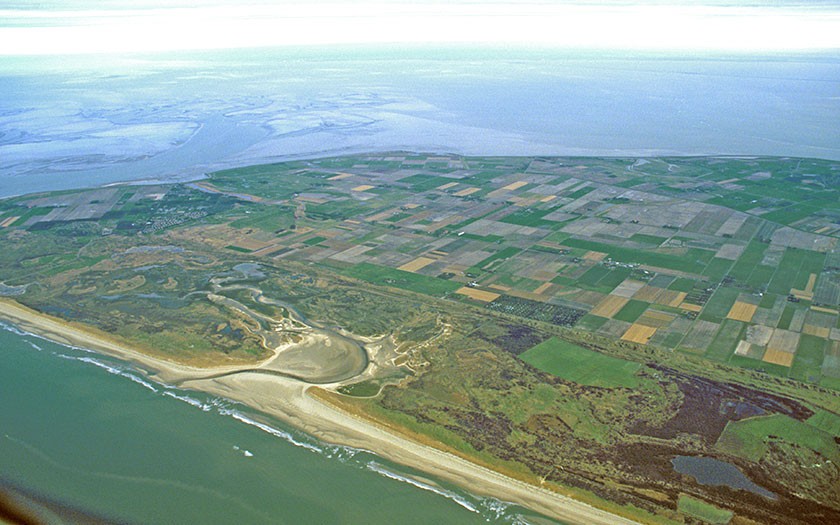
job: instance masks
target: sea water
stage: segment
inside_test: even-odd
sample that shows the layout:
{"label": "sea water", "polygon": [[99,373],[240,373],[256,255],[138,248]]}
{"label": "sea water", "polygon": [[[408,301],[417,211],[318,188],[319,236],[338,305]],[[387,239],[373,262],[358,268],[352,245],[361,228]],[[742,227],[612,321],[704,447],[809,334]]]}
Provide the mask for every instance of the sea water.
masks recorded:
{"label": "sea water", "polygon": [[142,179],[171,181],[193,179],[216,169],[304,157],[401,150],[479,155],[773,155],[840,159],[840,58],[829,53],[723,54],[670,54],[421,47],[248,50],[113,57],[6,58],[0,64],[0,196]]}
{"label": "sea water", "polygon": [[39,499],[110,521],[134,523],[331,523],[391,524],[396,523],[520,523],[543,521],[524,509],[489,498],[476,497],[444,483],[433,482],[411,470],[385,461],[365,451],[325,444],[230,401],[153,382],[119,361],[24,334],[5,324],[0,334],[0,484],[25,492]]}

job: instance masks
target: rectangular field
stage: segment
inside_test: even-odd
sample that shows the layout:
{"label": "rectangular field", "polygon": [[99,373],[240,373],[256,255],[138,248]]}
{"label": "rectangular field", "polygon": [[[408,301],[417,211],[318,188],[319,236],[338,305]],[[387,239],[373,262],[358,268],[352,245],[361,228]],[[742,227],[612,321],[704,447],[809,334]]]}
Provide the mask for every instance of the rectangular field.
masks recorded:
{"label": "rectangular field", "polygon": [[500,294],[476,289],[469,287],[463,287],[455,291],[457,293],[466,296],[479,301],[486,302],[491,302],[500,297]]}
{"label": "rectangular field", "polygon": [[652,327],[637,323],[631,326],[622,336],[621,339],[624,340],[641,344],[647,344],[650,339],[657,332],[657,328]]}
{"label": "rectangular field", "polygon": [[612,295],[609,295],[595,306],[595,308],[589,313],[603,317],[612,318],[617,313],[629,302],[628,298]]}
{"label": "rectangular field", "polygon": [[638,363],[608,356],[553,337],[531,348],[519,356],[525,362],[543,371],[570,381],[589,386],[618,387],[632,388],[638,385],[638,379],[634,373],[642,366]]}
{"label": "rectangular field", "polygon": [[758,307],[756,305],[740,301],[736,301],[727,315],[727,318],[748,323],[751,321]]}

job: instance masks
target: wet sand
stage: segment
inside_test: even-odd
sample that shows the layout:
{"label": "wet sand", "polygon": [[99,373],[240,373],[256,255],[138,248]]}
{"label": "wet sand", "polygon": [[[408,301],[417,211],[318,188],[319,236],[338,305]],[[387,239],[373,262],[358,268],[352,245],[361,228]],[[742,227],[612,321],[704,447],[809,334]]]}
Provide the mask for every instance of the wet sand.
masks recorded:
{"label": "wet sand", "polygon": [[630,524],[634,522],[549,490],[514,479],[451,454],[404,438],[372,422],[338,409],[307,394],[312,385],[296,379],[252,371],[260,365],[234,365],[210,368],[197,368],[149,356],[126,347],[108,338],[106,334],[76,326],[40,313],[6,299],[0,299],[0,318],[10,321],[24,330],[59,342],[98,351],[133,363],[159,381],[214,394],[244,403],[267,414],[278,418],[324,441],[368,450],[395,462],[409,466],[454,483],[478,495],[485,495],[521,505],[562,521],[580,524]]}

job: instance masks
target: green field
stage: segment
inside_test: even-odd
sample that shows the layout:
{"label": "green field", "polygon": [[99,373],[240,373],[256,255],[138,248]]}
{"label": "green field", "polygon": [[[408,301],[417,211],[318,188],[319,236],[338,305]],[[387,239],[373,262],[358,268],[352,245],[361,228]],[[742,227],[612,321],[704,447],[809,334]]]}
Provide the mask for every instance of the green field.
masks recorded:
{"label": "green field", "polygon": [[458,283],[414,273],[375,265],[367,263],[361,263],[354,266],[341,270],[342,274],[378,285],[395,287],[433,296],[441,296],[454,291],[462,286]]}
{"label": "green field", "polygon": [[639,381],[634,373],[642,366],[638,363],[608,356],[556,338],[552,338],[539,344],[519,356],[525,362],[543,371],[580,384],[591,386],[632,388],[638,386]]}
{"label": "green field", "polygon": [[733,512],[719,508],[713,505],[686,495],[680,495],[678,501],[678,510],[683,513],[708,523],[715,525],[725,525],[733,518]]}
{"label": "green field", "polygon": [[[777,415],[757,417],[739,421],[730,421],[716,444],[718,450],[753,461],[759,461],[767,450],[767,442],[771,439],[780,439],[818,452],[826,458],[836,462],[840,460],[840,452],[831,434],[815,426],[801,422],[784,415]],[[833,427],[836,423],[826,416],[822,416],[815,421],[820,425]]]}

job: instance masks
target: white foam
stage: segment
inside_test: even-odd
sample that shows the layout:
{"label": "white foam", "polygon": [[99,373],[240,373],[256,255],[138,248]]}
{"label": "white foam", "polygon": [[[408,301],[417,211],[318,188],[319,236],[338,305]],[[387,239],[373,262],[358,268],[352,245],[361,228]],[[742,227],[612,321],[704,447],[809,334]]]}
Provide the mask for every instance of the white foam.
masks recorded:
{"label": "white foam", "polygon": [[170,390],[163,391],[163,395],[179,400],[200,409],[205,412],[208,412],[213,409],[214,405],[208,403],[204,403],[196,399],[189,396],[176,394],[176,393]]}
{"label": "white foam", "polygon": [[27,332],[21,330],[15,326],[0,322],[0,329],[2,329],[20,336],[25,336],[34,335]]}
{"label": "white foam", "polygon": [[415,479],[401,475],[386,469],[374,461],[367,463],[366,468],[379,474],[387,478],[403,482],[424,490],[429,491],[444,497],[453,501],[466,509],[476,513],[480,513],[480,509],[465,498],[453,492],[421,482]]}
{"label": "white foam", "polygon": [[64,354],[56,354],[58,357],[66,359],[78,361],[93,365],[103,369],[112,374],[127,378],[136,383],[141,385],[154,392],[158,392],[158,389],[150,383],[136,375],[101,361],[85,356],[80,357],[76,356],[71,356]]}
{"label": "white foam", "polygon": [[291,444],[314,452],[323,454],[325,450],[315,445],[297,440],[289,433],[259,422],[249,418],[240,412],[232,409],[220,408],[219,413],[223,415],[228,415],[241,422],[255,427],[274,436],[285,440]]}

